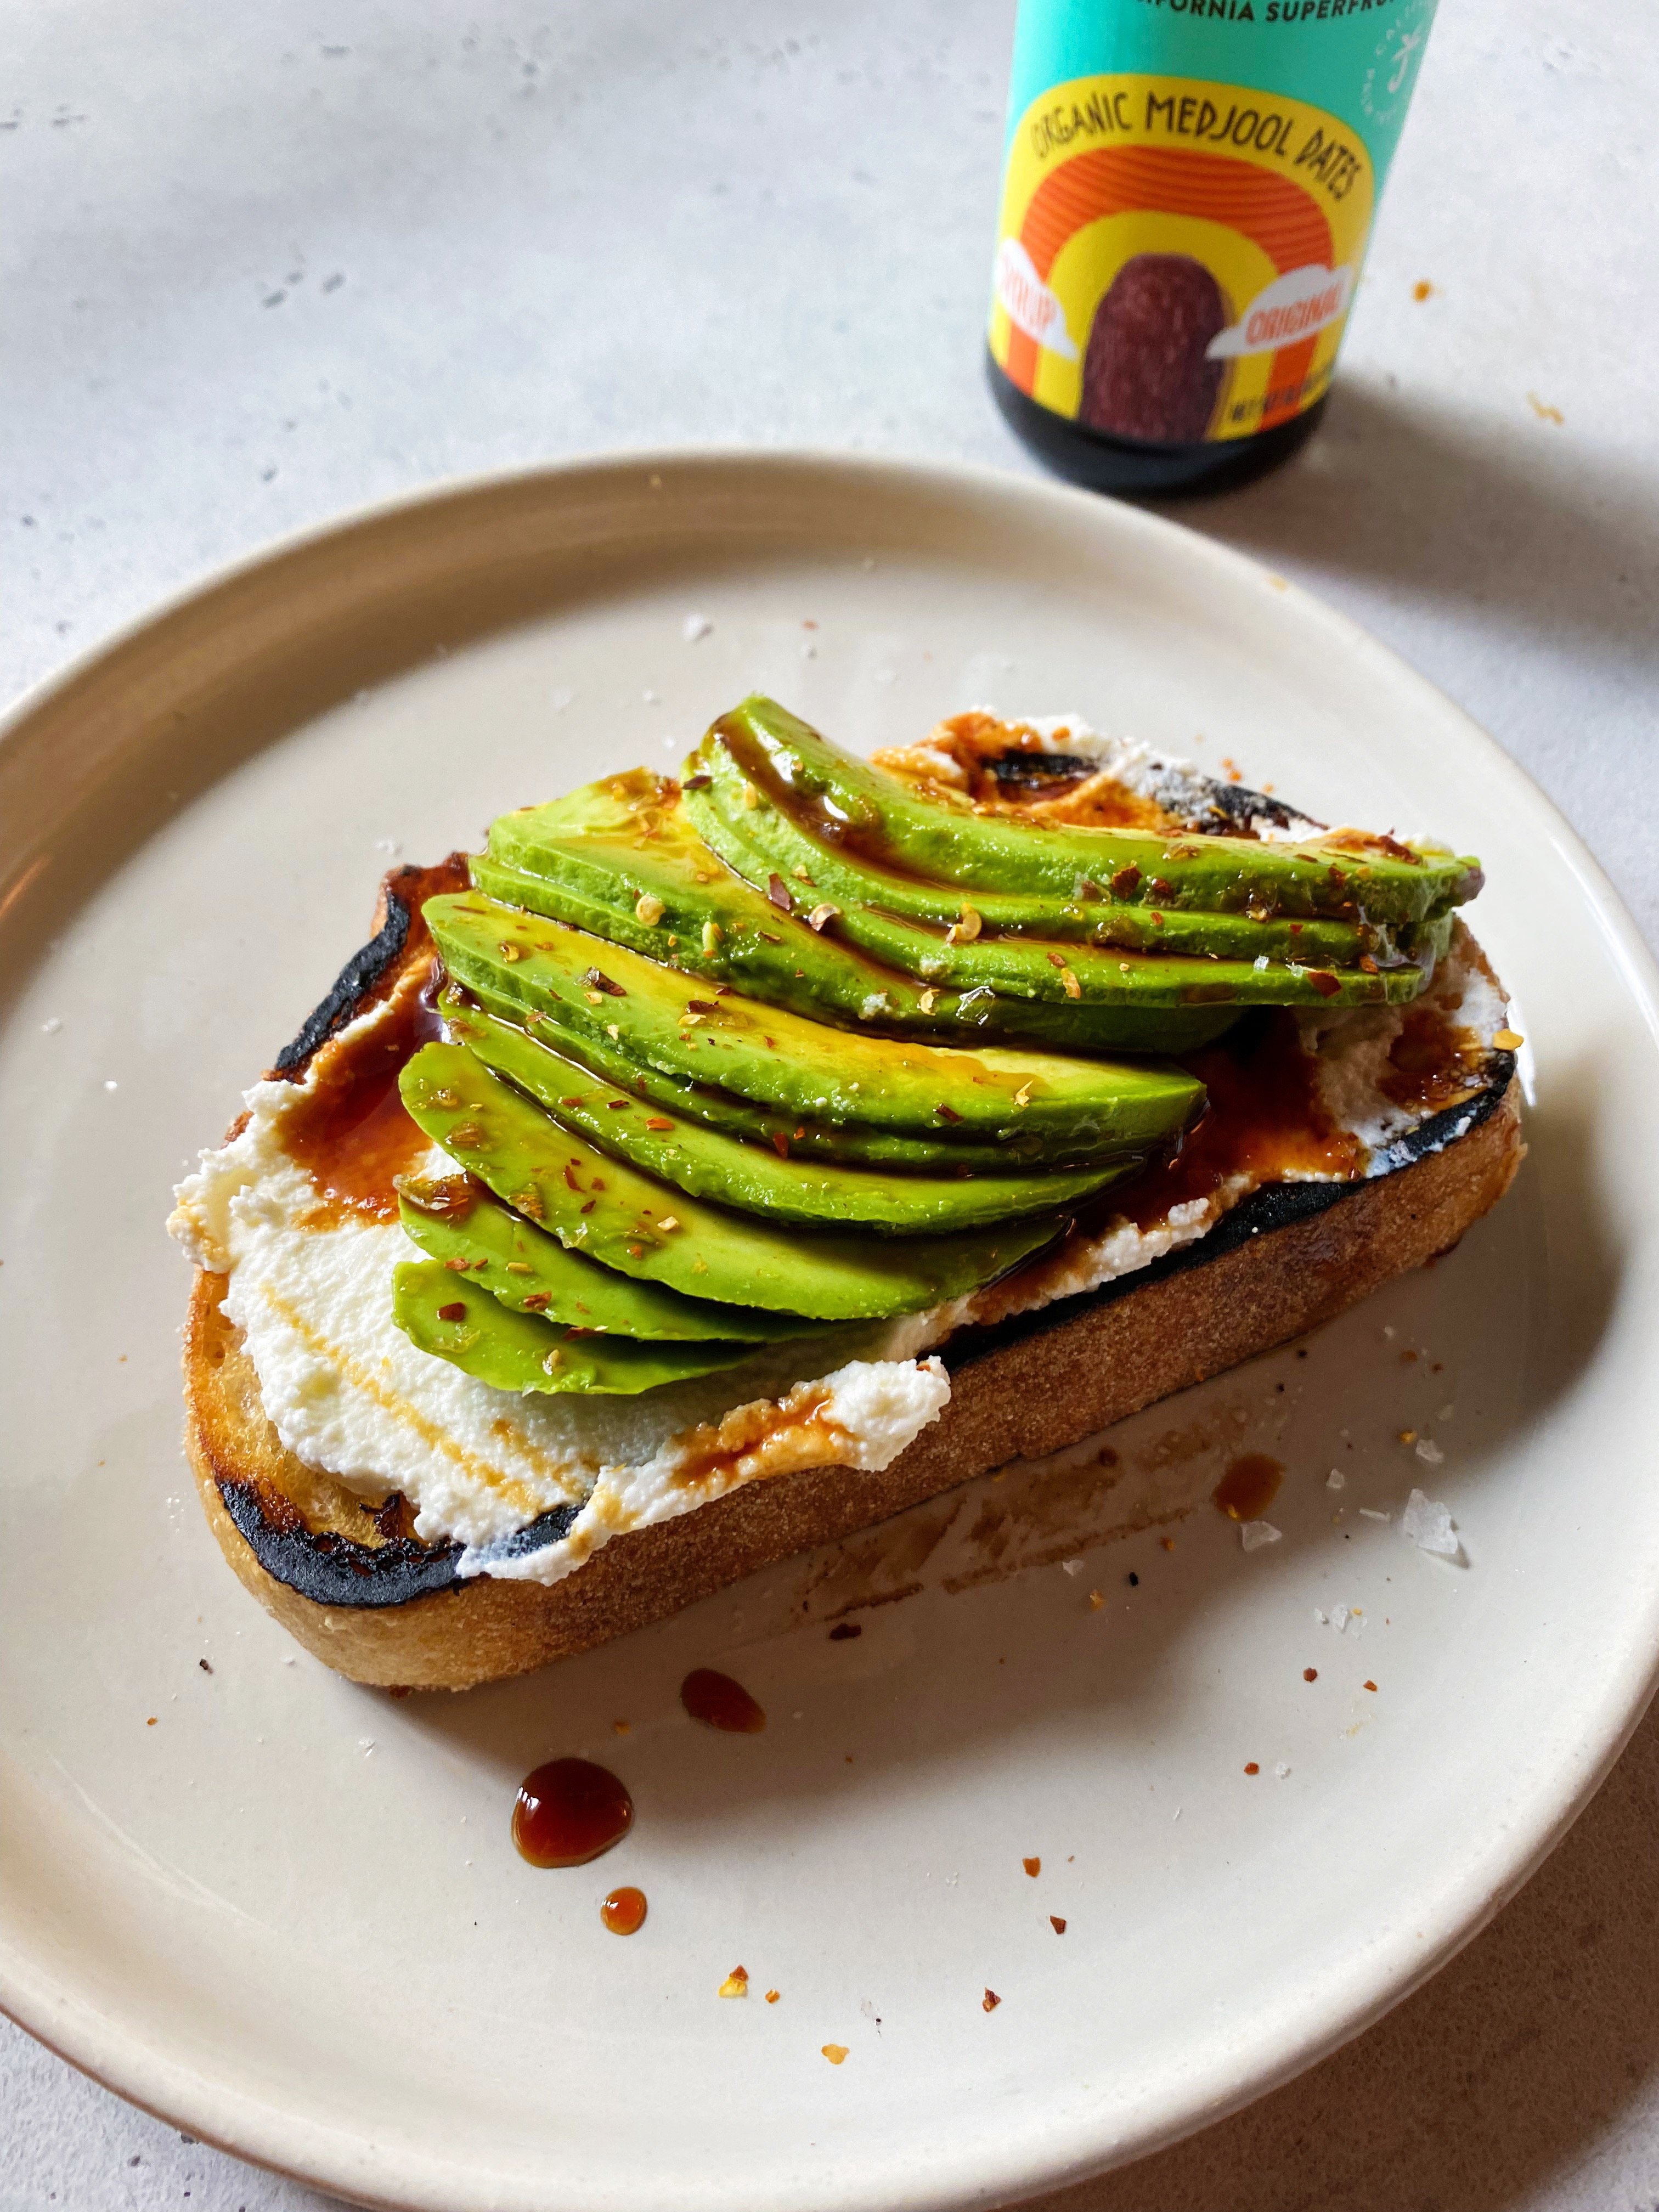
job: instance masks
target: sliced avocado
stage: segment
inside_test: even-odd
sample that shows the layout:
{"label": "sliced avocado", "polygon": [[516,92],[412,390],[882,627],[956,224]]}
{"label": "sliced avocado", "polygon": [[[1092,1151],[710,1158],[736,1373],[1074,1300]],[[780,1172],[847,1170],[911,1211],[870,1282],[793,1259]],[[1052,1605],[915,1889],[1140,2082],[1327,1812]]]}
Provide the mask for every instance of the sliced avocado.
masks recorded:
{"label": "sliced avocado", "polygon": [[[746,708],[715,725],[691,761],[683,794],[686,817],[709,848],[751,882],[764,889],[775,872],[799,909],[811,910],[825,902],[941,929],[960,923],[969,903],[961,888],[873,865],[848,848],[809,834],[793,811],[788,787],[777,798],[769,756],[763,755],[758,784],[750,774],[753,747],[736,733]],[[1105,885],[1079,876],[1063,901],[1049,892],[975,891],[970,908],[989,939],[1016,931],[1056,944],[1080,943],[1166,957],[1292,959],[1304,965],[1348,967],[1367,955],[1387,965],[1410,954],[1414,933],[1407,929],[1402,945],[1389,927],[1344,921],[1288,921],[1263,913],[1210,912],[1118,897]],[[878,940],[851,939],[882,957]]]}
{"label": "sliced avocado", "polygon": [[552,805],[501,817],[490,826],[489,854],[471,862],[474,884],[490,897],[562,921],[701,976],[733,983],[760,1000],[792,1007],[811,1018],[939,1038],[968,1030],[994,1038],[1031,1038],[1078,1051],[1185,1051],[1214,1040],[1237,1017],[1221,1001],[1152,1006],[1065,1004],[1063,1009],[1002,994],[988,985],[959,994],[902,975],[777,906],[726,865],[690,830],[672,782],[640,769],[589,786]]}
{"label": "sliced avocado", "polygon": [[399,1216],[406,1233],[428,1257],[479,1283],[509,1309],[584,1332],[665,1341],[712,1340],[773,1342],[809,1333],[818,1324],[683,1296],[659,1285],[629,1280],[572,1250],[495,1198],[480,1182],[459,1176],[434,1183],[407,1180],[400,1186]]}
{"label": "sliced avocado", "polygon": [[1033,1132],[1045,1145],[1081,1144],[1140,1152],[1179,1131],[1197,1110],[1201,1089],[1182,1068],[1151,1061],[1114,1062],[1009,1048],[945,1047],[853,1032],[707,984],[623,947],[526,913],[510,911],[475,892],[433,897],[422,910],[449,974],[469,988],[541,1014],[581,1036],[600,1038],[640,1064],[779,1111],[908,1134],[926,1131],[998,1141]]}
{"label": "sliced avocado", "polygon": [[1166,911],[1246,912],[1395,924],[1419,922],[1474,895],[1481,879],[1478,862],[1348,832],[1299,842],[1037,823],[981,810],[950,793],[927,798],[837,748],[772,701],[756,695],[715,724],[709,739],[726,747],[760,799],[787,809],[807,835],[881,867],[969,889],[1073,897],[1079,878],[1109,889],[1126,903],[1156,905]]}
{"label": "sliced avocado", "polygon": [[569,1246],[627,1276],[664,1284],[692,1297],[834,1321],[872,1318],[927,1309],[993,1280],[1057,1235],[1066,1218],[1058,1213],[955,1236],[897,1239],[785,1228],[682,1194],[599,1152],[542,1115],[461,1045],[428,1044],[405,1064],[398,1081],[406,1109],[427,1135],[506,1201]]}
{"label": "sliced avocado", "polygon": [[[1403,1003],[1418,997],[1448,940],[1453,918],[1449,910],[1413,927],[1423,964],[1335,968],[1312,962],[1274,963],[1264,951],[1252,961],[1179,956],[1166,957],[1020,936],[988,937],[981,933],[978,908],[963,903],[975,934],[908,921],[860,904],[818,909],[820,939],[833,934],[902,974],[966,994],[980,990],[1050,1004],[1056,1039],[1064,1036],[1064,1006],[1093,1008],[1132,1003],[1173,1007],[1185,1004],[1289,1005]],[[738,835],[728,833],[725,857],[733,867],[766,876],[765,858]],[[769,901],[779,913],[793,913],[798,899],[783,878],[771,872]],[[1287,924],[1287,942],[1297,943],[1296,932],[1315,925]],[[799,905],[814,895],[798,884]]]}
{"label": "sliced avocado", "polygon": [[467,1047],[486,1065],[529,1097],[519,1102],[524,1141],[532,1141],[538,1109],[616,1159],[623,1160],[695,1197],[810,1226],[855,1225],[898,1236],[949,1233],[1005,1222],[1082,1200],[1133,1170],[1141,1156],[1131,1154],[1083,1170],[951,1176],[900,1174],[791,1158],[785,1150],[753,1145],[641,1100],[629,1091],[602,1082],[515,1027],[480,1012],[468,1025]]}
{"label": "sliced avocado", "polygon": [[393,1272],[393,1319],[417,1346],[501,1390],[629,1395],[734,1365],[754,1352],[750,1344],[707,1342],[679,1346],[615,1337],[574,1337],[530,1314],[516,1312],[499,1303],[475,1278],[459,1276],[435,1261],[399,1263]]}
{"label": "sliced avocado", "polygon": [[447,1035],[461,1043],[471,1042],[471,1024],[479,1010],[525,1031],[598,1078],[641,1099],[752,1143],[784,1146],[793,1157],[892,1169],[949,1172],[964,1168],[997,1172],[1042,1159],[1056,1165],[1083,1165],[1124,1149],[1097,1124],[1082,1122],[1074,1139],[1045,1140],[1039,1133],[1011,1127],[1007,1137],[986,1143],[952,1138],[947,1126],[937,1135],[902,1135],[852,1123],[836,1124],[755,1105],[725,1090],[666,1075],[647,1064],[635,1060],[610,1038],[596,1039],[475,982],[465,994],[453,985],[441,994],[439,1002]]}

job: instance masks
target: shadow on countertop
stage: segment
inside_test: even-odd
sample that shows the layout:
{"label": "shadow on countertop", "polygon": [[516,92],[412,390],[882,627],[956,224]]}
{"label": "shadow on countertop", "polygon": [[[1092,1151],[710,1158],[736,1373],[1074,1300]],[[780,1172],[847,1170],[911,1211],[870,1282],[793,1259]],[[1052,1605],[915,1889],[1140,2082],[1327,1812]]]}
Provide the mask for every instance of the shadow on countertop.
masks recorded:
{"label": "shadow on countertop", "polygon": [[1164,506],[1162,511],[1261,559],[1291,558],[1310,570],[1349,574],[1417,599],[1435,599],[1534,633],[1594,644],[1637,668],[1659,669],[1659,629],[1652,612],[1659,586],[1659,471],[1641,477],[1615,468],[1574,422],[1445,407],[1373,379],[1339,379],[1321,430],[1290,464],[1239,493]]}

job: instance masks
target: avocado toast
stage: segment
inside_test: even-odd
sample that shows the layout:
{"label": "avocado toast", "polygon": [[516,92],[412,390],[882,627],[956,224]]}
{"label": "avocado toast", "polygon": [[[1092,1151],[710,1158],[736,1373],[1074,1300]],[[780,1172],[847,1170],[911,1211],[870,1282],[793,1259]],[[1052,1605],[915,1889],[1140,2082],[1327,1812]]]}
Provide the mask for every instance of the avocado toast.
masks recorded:
{"label": "avocado toast", "polygon": [[720,716],[676,778],[634,770],[498,819],[482,853],[387,878],[376,931],[181,1192],[172,1226],[198,1265],[185,1356],[189,1445],[209,1517],[236,1573],[308,1648],[359,1680],[458,1688],[542,1664],[673,1610],[768,1561],[865,1526],[1013,1456],[1037,1456],[1308,1328],[1455,1242],[1505,1188],[1521,1155],[1505,1000],[1456,913],[1480,889],[1478,864],[1434,847],[1316,824],[1274,800],[1063,726],[960,715],[908,750],[857,760],[764,698]]}

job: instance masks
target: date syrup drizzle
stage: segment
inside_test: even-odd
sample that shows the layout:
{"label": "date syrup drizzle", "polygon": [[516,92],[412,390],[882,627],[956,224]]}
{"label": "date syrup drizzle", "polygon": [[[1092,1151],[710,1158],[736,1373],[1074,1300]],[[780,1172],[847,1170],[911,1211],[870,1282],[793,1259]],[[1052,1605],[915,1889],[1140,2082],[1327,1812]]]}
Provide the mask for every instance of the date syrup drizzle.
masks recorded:
{"label": "date syrup drizzle", "polygon": [[619,1843],[633,1826],[634,1805],[626,1786],[611,1771],[580,1758],[566,1757],[548,1762],[532,1771],[520,1785],[512,1818],[512,1837],[522,1857],[540,1868],[574,1867],[592,1860]]}
{"label": "date syrup drizzle", "polygon": [[732,1678],[712,1668],[698,1668],[689,1673],[682,1682],[680,1694],[684,1708],[693,1719],[722,1732],[757,1734],[766,1727],[766,1712],[750,1693]]}
{"label": "date syrup drizzle", "polygon": [[320,1194],[319,1213],[330,1225],[348,1218],[393,1222],[398,1217],[397,1181],[430,1150],[429,1141],[404,1109],[397,1084],[401,1069],[417,1048],[441,1035],[441,1019],[434,1002],[435,969],[422,986],[406,985],[392,998],[389,1012],[367,1035],[327,1042],[316,1055],[309,1091],[287,1121],[283,1138],[291,1158],[312,1176]]}

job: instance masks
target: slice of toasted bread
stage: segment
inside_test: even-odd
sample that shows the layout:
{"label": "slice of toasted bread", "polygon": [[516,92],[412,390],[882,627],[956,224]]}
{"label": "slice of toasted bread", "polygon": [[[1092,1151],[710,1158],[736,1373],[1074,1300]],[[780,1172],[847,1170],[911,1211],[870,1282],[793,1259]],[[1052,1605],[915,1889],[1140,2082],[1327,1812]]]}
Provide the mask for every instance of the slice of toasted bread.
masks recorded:
{"label": "slice of toasted bread", "polygon": [[[1523,1152],[1511,1056],[1492,1054],[1483,1086],[1397,1146],[1404,1164],[1364,1182],[1303,1182],[1266,1187],[1233,1209],[1206,1236],[1137,1273],[992,1328],[961,1333],[944,1347],[953,1393],[942,1417],[880,1474],[825,1466],[751,1483],[672,1520],[620,1535],[556,1584],[459,1576],[459,1546],[421,1541],[401,1496],[375,1505],[287,1450],[269,1419],[240,1332],[221,1311],[225,1278],[198,1271],[185,1334],[186,1443],[210,1523],[237,1577],[307,1650],[355,1680],[390,1686],[459,1689],[529,1670],[662,1617],[781,1558],[854,1533],[1009,1460],[1044,1455],[1328,1321],[1384,1282],[1448,1249],[1507,1189]],[[421,902],[465,878],[459,854],[433,869],[403,868],[385,879],[373,939],[348,965],[270,1074],[297,1080],[331,1036],[432,963]]]}

